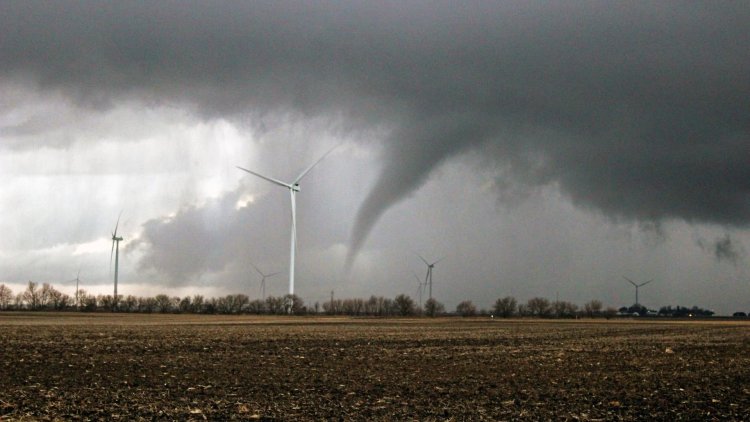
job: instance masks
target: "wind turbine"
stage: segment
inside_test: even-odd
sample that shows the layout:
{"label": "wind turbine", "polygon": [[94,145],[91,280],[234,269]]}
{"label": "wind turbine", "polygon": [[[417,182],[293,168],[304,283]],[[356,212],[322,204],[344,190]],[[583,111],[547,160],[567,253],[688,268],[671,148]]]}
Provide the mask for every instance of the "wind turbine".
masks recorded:
{"label": "wind turbine", "polygon": [[623,276],[624,280],[625,279],[634,286],[635,286],[635,305],[639,305],[638,293],[638,289],[643,286],[653,281],[653,279],[647,281],[640,284],[637,284],[630,279],[626,277]]}
{"label": "wind turbine", "polygon": [[424,284],[429,287],[429,299],[432,299],[432,275],[434,266],[438,263],[444,259],[444,257],[430,264],[425,258],[418,254],[417,255],[427,266],[427,271]]}
{"label": "wind turbine", "polygon": [[289,299],[288,310],[291,314],[292,308],[291,303],[294,292],[295,260],[296,240],[296,193],[300,191],[299,182],[321,161],[337,147],[335,146],[329,150],[316,161],[301,173],[290,183],[286,183],[276,179],[268,177],[250,170],[237,166],[237,168],[241,170],[256,176],[277,185],[288,189],[290,193],[291,203],[291,231],[290,254],[289,277]]}
{"label": "wind turbine", "polygon": [[419,303],[420,309],[422,306],[422,301],[423,285],[420,279],[416,274],[417,273],[412,272],[412,274],[416,280],[418,286],[417,290],[417,294],[419,298]]}
{"label": "wind turbine", "polygon": [[261,299],[265,299],[265,282],[266,278],[269,278],[275,275],[280,274],[280,272],[276,272],[269,274],[265,274],[258,269],[258,267],[251,263],[250,263],[256,271],[261,277]]}
{"label": "wind turbine", "polygon": [[76,284],[76,289],[75,293],[76,301],[76,308],[78,309],[80,306],[79,288],[79,284],[80,268],[79,268],[76,279],[75,278]]}
{"label": "wind turbine", "polygon": [[80,268],[79,268],[76,279],[69,280],[68,282],[76,281],[75,297],[76,303],[76,308],[80,307],[79,306],[79,284]]}
{"label": "wind turbine", "polygon": [[111,269],[112,255],[114,252],[115,259],[114,282],[114,289],[113,304],[115,310],[117,308],[118,296],[118,278],[119,256],[119,242],[123,240],[123,238],[117,236],[117,231],[119,224],[120,219],[122,212],[119,213],[116,225],[112,234],[112,247],[110,259],[110,267]]}

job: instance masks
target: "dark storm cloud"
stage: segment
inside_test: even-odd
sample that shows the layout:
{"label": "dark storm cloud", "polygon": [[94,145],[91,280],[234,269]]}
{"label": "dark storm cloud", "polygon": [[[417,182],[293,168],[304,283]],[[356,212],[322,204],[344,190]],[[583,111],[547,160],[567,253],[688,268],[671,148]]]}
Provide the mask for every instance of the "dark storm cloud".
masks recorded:
{"label": "dark storm cloud", "polygon": [[730,237],[728,235],[723,238],[718,240],[715,244],[714,249],[715,255],[718,260],[727,260],[735,264],[739,258],[739,254],[737,250]]}
{"label": "dark storm cloud", "polygon": [[699,239],[698,244],[703,250],[713,254],[718,261],[726,261],[735,264],[741,259],[744,254],[744,250],[741,244],[732,239],[731,235],[727,234],[725,236],[718,238],[713,242],[709,242],[704,239]]}
{"label": "dark storm cloud", "polygon": [[228,115],[261,124],[268,113],[285,112],[296,118],[319,116],[343,117],[352,128],[386,128],[383,171],[360,209],[352,234],[350,264],[383,212],[422,185],[436,165],[457,154],[471,150],[483,152],[483,161],[498,171],[501,189],[509,179],[518,190],[553,184],[577,204],[620,219],[656,222],[669,219],[746,226],[750,218],[750,57],[746,48],[750,43],[750,6],[745,2],[522,2],[396,2],[302,3],[280,2],[172,2],[132,3],[4,2],[0,8],[0,70],[4,79],[64,93],[83,106],[104,107],[124,97],[186,105],[205,117]]}

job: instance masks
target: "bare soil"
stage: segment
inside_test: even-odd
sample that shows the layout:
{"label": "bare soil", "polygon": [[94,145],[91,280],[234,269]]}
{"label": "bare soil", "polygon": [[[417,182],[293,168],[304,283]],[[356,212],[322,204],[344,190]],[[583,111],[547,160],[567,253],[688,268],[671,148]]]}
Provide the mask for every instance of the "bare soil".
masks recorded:
{"label": "bare soil", "polygon": [[218,316],[79,314],[1,314],[0,319],[0,420],[524,420],[750,420],[750,324],[745,322],[593,321],[547,321],[471,319],[390,319],[223,317]]}

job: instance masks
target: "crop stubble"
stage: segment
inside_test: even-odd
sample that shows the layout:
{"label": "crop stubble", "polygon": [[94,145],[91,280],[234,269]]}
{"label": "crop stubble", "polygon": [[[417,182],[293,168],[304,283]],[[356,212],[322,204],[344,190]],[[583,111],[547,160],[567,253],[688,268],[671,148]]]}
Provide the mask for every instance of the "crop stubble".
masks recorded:
{"label": "crop stubble", "polygon": [[750,325],[740,322],[699,322],[565,321],[504,321],[484,319],[386,319],[221,317],[212,316],[130,315],[0,314],[0,420],[127,420],[148,419],[211,420],[223,419],[352,420],[507,420],[511,419],[628,420],[647,418],[670,420],[746,420],[750,414]]}

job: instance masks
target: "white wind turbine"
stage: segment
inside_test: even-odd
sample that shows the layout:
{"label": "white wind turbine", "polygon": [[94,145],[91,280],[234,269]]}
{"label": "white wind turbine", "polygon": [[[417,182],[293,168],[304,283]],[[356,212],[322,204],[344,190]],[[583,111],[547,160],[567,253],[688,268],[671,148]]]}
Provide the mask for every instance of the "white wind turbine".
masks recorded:
{"label": "white wind turbine", "polygon": [[76,308],[78,309],[80,306],[79,285],[80,280],[79,278],[81,269],[79,268],[76,279],[75,278],[76,284],[75,296],[76,300]]}
{"label": "white wind turbine", "polygon": [[[272,183],[288,189],[290,193],[291,203],[291,231],[290,254],[289,279],[289,287],[290,303],[291,298],[294,293],[295,260],[296,240],[296,193],[300,191],[299,182],[321,161],[337,147],[334,147],[321,156],[321,157],[306,169],[295,179],[290,183],[286,183],[276,179],[268,177],[250,170],[237,166],[237,168],[241,170],[261,178]],[[292,311],[291,306],[287,310]]]}
{"label": "white wind turbine", "polygon": [[117,231],[119,224],[120,219],[122,211],[118,217],[116,225],[112,234],[112,247],[110,259],[110,267],[111,269],[112,257],[113,253],[115,257],[114,282],[114,287],[113,306],[115,310],[117,308],[118,296],[118,280],[119,258],[119,242],[123,240],[123,238],[117,236]]}
{"label": "white wind turbine", "polygon": [[266,279],[278,274],[280,274],[280,272],[276,272],[269,274],[265,274],[258,269],[258,267],[251,263],[250,263],[256,271],[261,277],[261,299],[265,300],[266,296],[265,295],[265,285],[266,287],[265,281]]}
{"label": "white wind turbine", "polygon": [[79,305],[79,279],[81,270],[79,268],[76,279],[69,280],[68,282],[76,281],[75,297],[76,305],[76,309],[78,309]]}
{"label": "white wind turbine", "polygon": [[417,255],[424,263],[427,267],[427,272],[425,278],[424,284],[429,287],[429,299],[432,299],[432,275],[434,266],[438,263],[444,259],[444,257],[434,262],[430,263],[424,258],[418,254]]}
{"label": "white wind turbine", "polygon": [[639,305],[638,293],[638,289],[643,286],[653,281],[653,279],[647,281],[640,284],[637,284],[628,278],[623,276],[624,280],[625,279],[635,287],[635,305]]}
{"label": "white wind turbine", "polygon": [[423,285],[420,279],[417,275],[416,273],[412,272],[412,274],[416,280],[417,284],[418,284],[417,293],[419,300],[419,304],[420,308],[422,307],[422,303]]}

